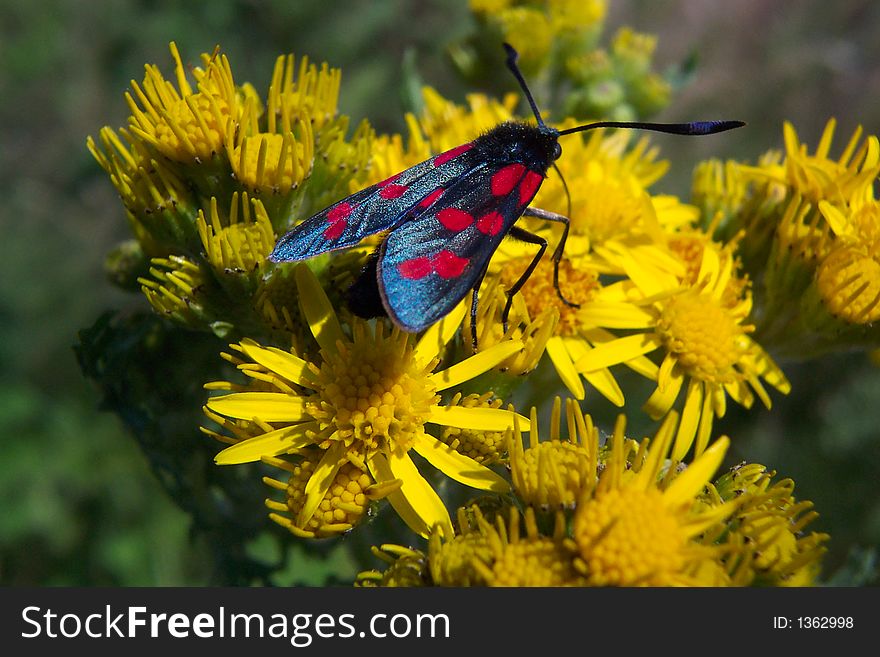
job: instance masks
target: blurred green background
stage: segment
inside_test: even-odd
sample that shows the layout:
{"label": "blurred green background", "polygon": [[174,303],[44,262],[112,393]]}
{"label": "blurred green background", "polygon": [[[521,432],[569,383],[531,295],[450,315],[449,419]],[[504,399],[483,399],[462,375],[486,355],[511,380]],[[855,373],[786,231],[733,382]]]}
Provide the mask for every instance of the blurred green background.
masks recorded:
{"label": "blurred green background", "polygon": [[[401,61],[411,51],[419,74],[448,98],[461,99],[470,89],[453,73],[443,49],[473,28],[465,1],[248,2],[243,0],[94,2],[6,0],[0,8],[0,379],[0,585],[194,585],[229,582],[218,569],[217,546],[165,492],[140,449],[115,415],[99,410],[100,394],[80,371],[73,350],[78,331],[91,325],[104,309],[146,309],[144,298],[123,294],[103,279],[103,260],[110,247],[128,236],[122,209],[109,180],[87,152],[84,140],[105,125],[123,126],[128,112],[122,96],[131,79],[142,79],[144,63],[157,63],[166,74],[172,71],[167,42],[176,41],[186,63],[220,44],[230,59],[236,79],[266,89],[276,55],[291,52],[343,68],[341,111],[357,120],[366,117],[381,131],[402,130]],[[770,1],[612,0],[605,35],[625,24],[659,36],[658,69],[698,54],[696,77],[657,119],[732,118],[747,120],[748,128],[708,140],[655,138],[673,170],[653,190],[687,196],[692,166],[707,156],[753,160],[767,149],[781,147],[781,121],[791,119],[803,141],[814,147],[829,116],[839,118],[835,155],[858,123],[870,134],[880,133],[880,4],[870,0],[779,2]],[[788,400],[776,395],[773,412],[732,410],[717,429],[734,436],[732,461],[759,461],[795,479],[797,498],[813,500],[822,517],[810,527],[833,535],[823,579],[832,583],[874,583],[870,549],[880,540],[880,370],[863,354],[842,354],[805,364],[781,363],[796,387]],[[287,554],[285,583],[319,584],[333,571],[341,582],[349,581],[357,568],[330,543],[313,555],[296,548]],[[269,524],[258,501],[251,522]]]}

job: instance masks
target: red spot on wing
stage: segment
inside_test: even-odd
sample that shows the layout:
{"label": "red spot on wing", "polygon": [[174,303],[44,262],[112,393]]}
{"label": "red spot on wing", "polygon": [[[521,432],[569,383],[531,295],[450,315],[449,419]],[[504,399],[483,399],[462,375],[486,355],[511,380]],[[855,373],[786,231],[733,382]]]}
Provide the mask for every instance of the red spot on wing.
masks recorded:
{"label": "red spot on wing", "polygon": [[437,188],[421,201],[418,205],[422,208],[426,208],[430,206],[438,199],[441,197],[445,190],[442,188]]}
{"label": "red spot on wing", "polygon": [[416,257],[402,262],[397,266],[399,274],[404,278],[414,280],[421,279],[431,273],[432,269],[432,262],[426,257]]}
{"label": "red spot on wing", "polygon": [[522,177],[525,170],[525,166],[521,164],[509,164],[498,171],[491,177],[491,191],[494,196],[502,196],[510,193]]}
{"label": "red spot on wing", "polygon": [[473,143],[467,143],[440,154],[433,159],[433,166],[438,167],[459,156],[473,147]]}
{"label": "red spot on wing", "polygon": [[520,204],[527,204],[534,197],[543,181],[543,176],[529,169],[519,186]]}
{"label": "red spot on wing", "polygon": [[408,190],[408,186],[390,183],[382,187],[379,194],[384,199],[394,199],[403,195]]}
{"label": "red spot on wing", "polygon": [[447,250],[442,250],[435,255],[432,259],[433,270],[440,276],[447,279],[451,278],[455,278],[461,275],[470,259],[458,256]]}
{"label": "red spot on wing", "polygon": [[323,233],[325,238],[330,241],[334,241],[342,235],[347,225],[347,221],[341,219],[331,223],[330,223]]}
{"label": "red spot on wing", "polygon": [[503,216],[498,212],[494,211],[486,214],[479,218],[476,223],[476,226],[479,231],[487,235],[493,236],[498,234],[501,230],[503,226]]}
{"label": "red spot on wing", "polygon": [[437,214],[437,218],[443,226],[450,230],[458,232],[470,226],[474,221],[473,216],[465,211],[455,208],[444,208]]}
{"label": "red spot on wing", "polygon": [[347,202],[341,202],[327,213],[327,221],[333,223],[347,218],[353,212],[353,207]]}
{"label": "red spot on wing", "polygon": [[347,202],[341,202],[327,213],[326,220],[329,224],[323,233],[325,238],[329,241],[334,241],[342,235],[348,224],[347,219],[353,211],[353,207]]}

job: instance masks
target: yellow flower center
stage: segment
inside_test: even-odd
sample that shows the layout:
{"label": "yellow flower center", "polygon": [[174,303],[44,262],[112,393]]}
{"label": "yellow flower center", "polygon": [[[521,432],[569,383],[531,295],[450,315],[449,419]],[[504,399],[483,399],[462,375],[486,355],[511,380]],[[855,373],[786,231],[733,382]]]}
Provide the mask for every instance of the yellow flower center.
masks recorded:
{"label": "yellow flower center", "polygon": [[[571,306],[562,301],[553,284],[553,276],[554,268],[552,258],[544,257],[519,293],[527,306],[530,317],[537,317],[548,308],[557,308],[560,318],[556,328],[556,334],[565,336],[577,334],[580,325],[577,318],[577,307]],[[569,302],[581,306],[588,302],[599,288],[598,275],[593,269],[576,269],[568,259],[560,261],[559,272],[559,289]],[[508,289],[516,282],[531,262],[531,257],[525,256],[508,261],[501,273],[501,280]]]}
{"label": "yellow flower center", "polygon": [[[318,507],[302,529],[320,535],[327,535],[348,530],[362,519],[370,503],[366,490],[373,483],[368,474],[347,461],[341,465],[332,483]],[[286,504],[293,518],[297,518],[306,500],[305,488],[314,473],[317,461],[307,457],[293,466],[286,491]]]}
{"label": "yellow flower center", "polygon": [[540,537],[532,539],[526,539],[505,545],[501,554],[496,557],[492,570],[493,580],[489,583],[493,586],[504,587],[536,586],[543,587],[582,584],[582,579],[574,569],[571,560],[572,555],[563,549],[560,544],[548,538]]}
{"label": "yellow flower center", "polygon": [[722,383],[734,381],[737,375],[734,367],[747,348],[744,338],[744,330],[730,312],[709,296],[690,290],[672,297],[665,302],[657,329],[667,350],[677,358],[679,364],[687,370],[689,375],[701,380]]}
{"label": "yellow flower center", "polygon": [[[498,431],[486,431],[445,426],[438,438],[453,449],[479,463],[486,465],[498,462],[504,458],[505,448],[505,433]],[[481,395],[472,394],[450,405],[459,405],[466,408],[500,408],[503,403],[501,399],[495,398],[490,394]]]}
{"label": "yellow flower center", "polygon": [[473,565],[475,561],[487,561],[491,560],[492,551],[487,538],[478,533],[470,533],[458,536],[431,549],[429,555],[431,567],[431,572],[435,585],[442,586],[470,586],[484,583],[477,573]]}
{"label": "yellow flower center", "polygon": [[337,343],[337,351],[330,354],[324,353],[324,362],[320,369],[318,391],[307,403],[308,412],[319,422],[321,431],[333,432],[319,447],[327,449],[331,440],[341,440],[358,454],[366,454],[387,444],[408,451],[415,436],[422,433],[424,424],[430,413],[430,407],[440,400],[428,376],[436,363],[417,365],[407,335],[395,330],[389,335],[384,335],[383,323],[376,324],[375,336],[366,323],[357,321],[353,326],[354,342]]}
{"label": "yellow flower center", "polygon": [[524,451],[522,459],[518,459],[512,464],[517,492],[526,503],[542,506],[573,506],[578,499],[586,483],[585,478],[596,475],[589,473],[589,453],[585,447],[566,441],[552,440],[542,442]]}
{"label": "yellow flower center", "polygon": [[669,585],[686,565],[685,549],[689,540],[677,516],[664,504],[662,492],[656,489],[641,490],[634,488],[610,489],[577,506],[574,522],[574,537],[585,567],[585,573],[591,584],[603,586]]}
{"label": "yellow flower center", "polygon": [[163,113],[163,120],[158,122],[155,127],[155,136],[163,153],[173,159],[180,161],[190,161],[194,156],[203,160],[207,160],[223,148],[226,129],[226,121],[231,115],[230,107],[224,98],[217,96],[208,96],[203,93],[196,93],[185,99],[180,99],[166,107]]}
{"label": "yellow flower center", "polygon": [[880,318],[880,258],[876,254],[880,253],[880,240],[866,248],[851,246],[842,246],[835,249],[825,258],[818,269],[816,282],[819,293],[829,312],[845,321],[856,324],[869,324]]}
{"label": "yellow flower center", "polygon": [[295,188],[310,174],[312,153],[295,139],[292,133],[282,134],[262,133],[245,137],[233,148],[230,158],[235,176],[244,184],[253,189],[275,193],[286,193]]}

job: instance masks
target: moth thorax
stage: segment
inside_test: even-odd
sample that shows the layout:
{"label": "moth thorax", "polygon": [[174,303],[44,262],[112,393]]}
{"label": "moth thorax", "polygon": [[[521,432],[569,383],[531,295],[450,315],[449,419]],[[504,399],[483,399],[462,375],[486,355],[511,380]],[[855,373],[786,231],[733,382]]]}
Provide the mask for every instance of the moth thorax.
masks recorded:
{"label": "moth thorax", "polygon": [[480,149],[486,160],[494,162],[521,162],[529,168],[544,173],[556,157],[558,142],[558,133],[554,129],[517,122],[506,122],[495,127],[475,140],[474,146]]}

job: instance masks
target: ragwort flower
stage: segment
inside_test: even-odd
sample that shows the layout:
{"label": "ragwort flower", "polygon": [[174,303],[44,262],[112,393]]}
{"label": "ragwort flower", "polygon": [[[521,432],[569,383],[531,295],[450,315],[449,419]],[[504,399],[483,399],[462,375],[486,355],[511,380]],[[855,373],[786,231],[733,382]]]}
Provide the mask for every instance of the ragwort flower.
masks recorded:
{"label": "ragwort flower", "polygon": [[416,532],[425,536],[436,527],[451,533],[449,515],[441,499],[419,472],[409,454],[412,449],[446,475],[472,487],[504,494],[510,487],[499,475],[426,433],[426,423],[482,431],[502,431],[512,426],[516,414],[505,409],[441,404],[439,394],[488,370],[523,345],[510,341],[435,373],[439,352],[456,333],[464,311],[463,305],[429,330],[413,345],[412,337],[395,329],[388,335],[382,322],[372,328],[364,321],[353,321],[351,338],[344,333],[322,289],[307,266],[301,264],[295,269],[302,311],[320,348],[320,362],[307,361],[294,353],[244,340],[232,347],[242,355],[238,368],[254,382],[242,389],[224,381],[206,385],[209,389],[234,391],[208,400],[205,411],[240,439],[216,456],[218,464],[240,463],[311,449],[321,454],[306,483],[293,526],[305,530],[347,462],[379,484],[400,484],[395,490],[381,489],[403,520]]}
{"label": "ragwort flower", "polygon": [[[592,304],[582,310],[583,321],[619,329],[628,329],[632,333],[597,346],[582,357],[575,366],[584,371],[597,370],[657,351],[663,356],[656,374],[657,387],[645,405],[645,410],[657,420],[670,410],[687,382],[682,420],[672,452],[673,459],[681,460],[695,442],[695,454],[700,455],[708,443],[714,417],[725,415],[727,395],[746,408],[750,407],[756,394],[769,409],[771,401],[761,379],[785,394],[790,390],[790,384],[773,360],[748,334],[754,329],[747,322],[751,308],[751,299],[746,286],[730,282],[735,276],[733,258],[713,248],[703,248],[697,280],[689,285],[674,276],[663,276],[658,269],[647,275],[634,276],[633,282],[643,296],[642,304],[624,303]],[[734,301],[730,296],[731,285],[743,292]]]}
{"label": "ragwort flower", "polygon": [[646,586],[717,585],[723,582],[723,575],[718,565],[720,550],[703,540],[703,534],[715,524],[731,514],[736,506],[733,502],[711,508],[696,506],[695,501],[719,466],[728,446],[728,438],[718,439],[680,473],[667,460],[674,437],[675,413],[668,417],[646,449],[639,449],[639,457],[630,465],[625,458],[624,423],[621,418],[615,426],[611,449],[597,483],[585,492],[574,513],[573,538],[578,554],[574,564],[592,586]]}

